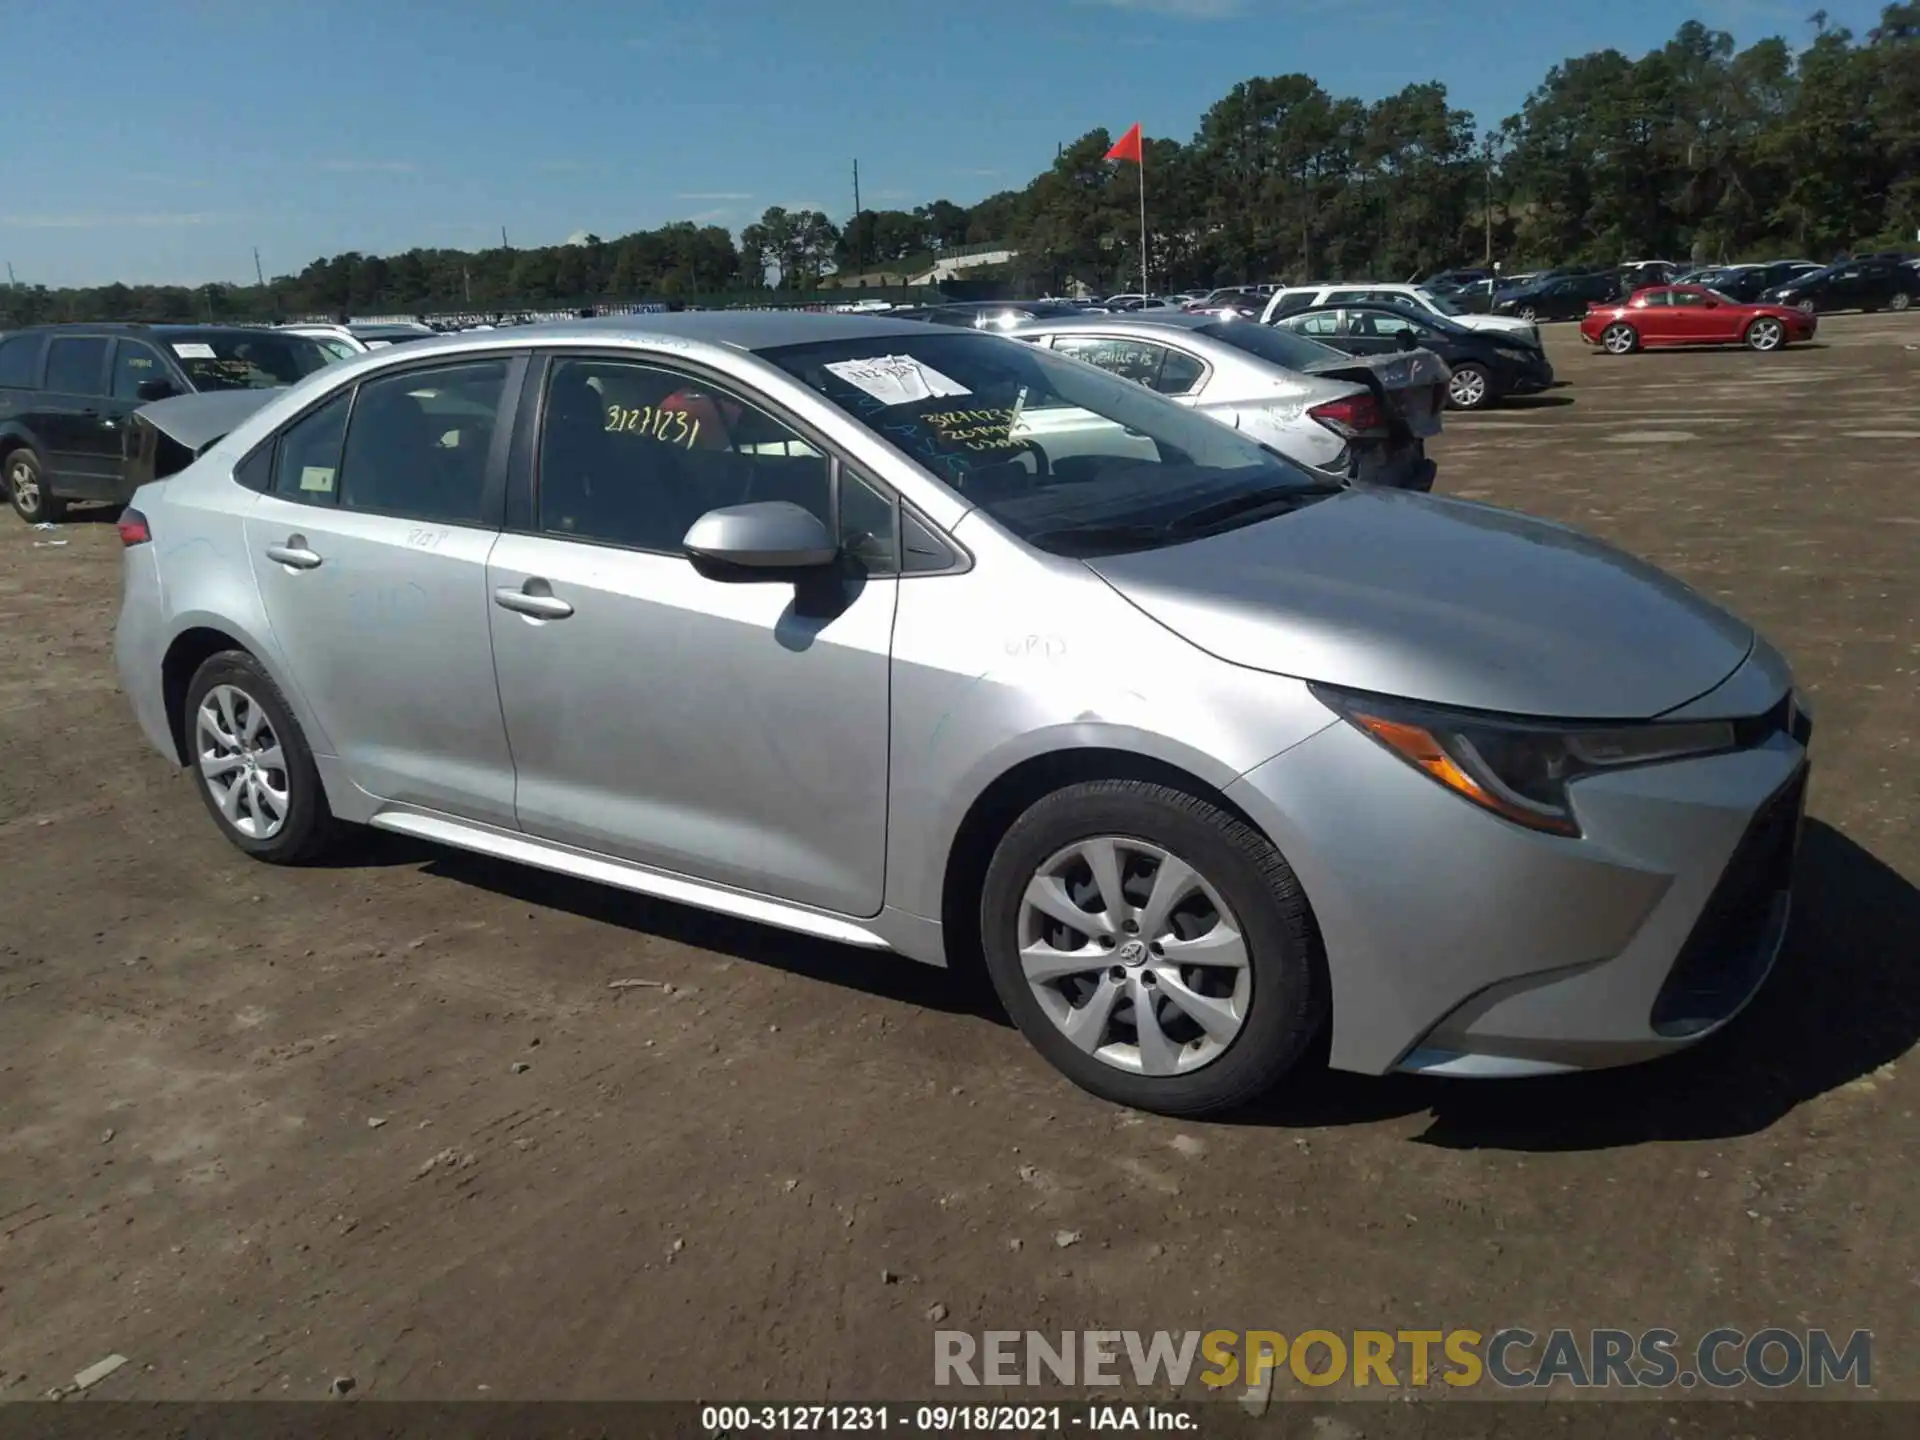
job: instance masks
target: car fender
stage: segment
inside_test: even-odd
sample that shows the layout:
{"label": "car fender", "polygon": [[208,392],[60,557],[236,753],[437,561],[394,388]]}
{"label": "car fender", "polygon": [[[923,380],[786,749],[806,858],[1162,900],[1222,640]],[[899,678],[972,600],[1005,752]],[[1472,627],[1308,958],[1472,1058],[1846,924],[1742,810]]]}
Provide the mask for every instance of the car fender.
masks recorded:
{"label": "car fender", "polygon": [[21,444],[32,450],[44,469],[46,468],[45,450],[38,438],[24,423],[17,421],[2,421],[0,425],[0,453],[16,448]]}

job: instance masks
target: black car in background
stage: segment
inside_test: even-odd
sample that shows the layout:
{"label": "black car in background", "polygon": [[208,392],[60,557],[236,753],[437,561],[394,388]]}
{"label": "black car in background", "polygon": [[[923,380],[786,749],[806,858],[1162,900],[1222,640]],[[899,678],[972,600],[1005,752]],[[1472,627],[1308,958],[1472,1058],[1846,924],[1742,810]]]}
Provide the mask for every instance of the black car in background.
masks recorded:
{"label": "black car in background", "polygon": [[1479,410],[1506,396],[1542,391],[1553,385],[1554,372],[1543,350],[1502,332],[1471,329],[1428,311],[1381,303],[1326,305],[1276,318],[1274,325],[1350,354],[1371,356],[1419,348],[1438,354],[1452,370],[1448,391],[1450,409]]}
{"label": "black car in background", "polygon": [[1622,297],[1621,278],[1613,271],[1593,273],[1549,274],[1523,285],[1498,292],[1493,299],[1491,312],[1536,321],[1569,320],[1583,317],[1591,305],[1611,302]]}
{"label": "black car in background", "polygon": [[1713,278],[1702,278],[1694,282],[1705,285],[1741,303],[1758,303],[1764,295],[1803,276],[1818,272],[1822,267],[1803,261],[1782,261],[1760,265],[1746,265],[1726,268],[1714,274]]}
{"label": "black car in background", "polygon": [[1844,261],[1771,288],[1760,297],[1764,302],[1790,305],[1811,313],[1842,309],[1879,310],[1905,310],[1920,297],[1920,272],[1897,258],[1876,256]]}
{"label": "black car in background", "polygon": [[230,326],[69,324],[26,328],[0,336],[0,483],[17,514],[32,524],[57,519],[69,500],[125,503],[131,493],[127,426],[135,410],[148,403],[186,393],[286,386],[328,365],[335,357],[311,338],[267,328]]}

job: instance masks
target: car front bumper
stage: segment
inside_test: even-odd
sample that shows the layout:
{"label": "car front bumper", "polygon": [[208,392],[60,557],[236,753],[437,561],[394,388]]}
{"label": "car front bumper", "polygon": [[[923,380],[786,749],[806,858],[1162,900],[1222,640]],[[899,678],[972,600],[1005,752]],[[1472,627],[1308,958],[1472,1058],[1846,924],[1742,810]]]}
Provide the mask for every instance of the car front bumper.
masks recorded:
{"label": "car front bumper", "polygon": [[1348,724],[1336,724],[1245,775],[1228,792],[1273,838],[1300,878],[1324,937],[1333,1000],[1333,1065],[1376,1075],[1394,1070],[1485,1077],[1551,1073],[1637,1062],[1689,1045],[1731,1020],[1764,981],[1783,936],[1806,777],[1806,746],[1784,727],[1746,750],[1589,777],[1574,791],[1580,838],[1550,837],[1506,822],[1453,795]]}

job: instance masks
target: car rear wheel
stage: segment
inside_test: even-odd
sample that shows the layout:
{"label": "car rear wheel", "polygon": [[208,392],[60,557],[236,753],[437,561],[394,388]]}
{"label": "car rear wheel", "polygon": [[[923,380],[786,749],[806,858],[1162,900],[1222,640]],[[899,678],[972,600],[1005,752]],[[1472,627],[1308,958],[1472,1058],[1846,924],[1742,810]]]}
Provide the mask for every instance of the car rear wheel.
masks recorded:
{"label": "car rear wheel", "polygon": [[1516,311],[1517,317],[1532,324],[1538,320],[1538,313],[1535,307],[1531,305],[1523,305]]}
{"label": "car rear wheel", "polygon": [[1889,308],[1895,311],[1906,311],[1912,302],[1912,296],[1906,292],[1897,292],[1889,298]]}
{"label": "car rear wheel", "polygon": [[1448,402],[1450,408],[1470,411],[1485,407],[1493,399],[1493,390],[1487,371],[1476,362],[1464,362],[1453,369],[1448,385]]}
{"label": "car rear wheel", "polygon": [[49,523],[61,518],[65,510],[64,502],[54,495],[47,484],[38,459],[33,451],[23,446],[8,453],[0,472],[8,500],[18,515],[30,524]]}
{"label": "car rear wheel", "polygon": [[1779,320],[1763,316],[1751,322],[1744,333],[1744,341],[1750,349],[1763,352],[1775,350],[1781,347],[1785,340],[1785,328]]}
{"label": "car rear wheel", "polygon": [[1111,1102],[1171,1115],[1194,1116],[1230,1109],[1266,1091],[1298,1063],[1326,1019],[1328,999],[1319,936],[1294,873],[1266,838],[1229,812],[1178,790],[1148,782],[1113,780],[1074,785],[1035,802],[1001,840],[988,870],[981,911],[986,962],[1000,1001],[1041,1054],[1076,1084]]}
{"label": "car rear wheel", "polygon": [[1622,355],[1633,353],[1639,346],[1639,336],[1633,326],[1624,322],[1616,322],[1607,326],[1600,337],[1602,346],[1609,354]]}
{"label": "car rear wheel", "polygon": [[316,857],[333,838],[335,826],[308,742],[277,686],[253,655],[232,649],[212,656],[199,667],[189,684],[184,701],[184,729],[197,788],[223,834],[235,846],[255,858],[275,864],[297,864]]}
{"label": "car rear wheel", "polygon": [[1814,314],[1817,308],[1817,302],[1811,298],[1804,298],[1796,302],[1796,308],[1805,314]]}

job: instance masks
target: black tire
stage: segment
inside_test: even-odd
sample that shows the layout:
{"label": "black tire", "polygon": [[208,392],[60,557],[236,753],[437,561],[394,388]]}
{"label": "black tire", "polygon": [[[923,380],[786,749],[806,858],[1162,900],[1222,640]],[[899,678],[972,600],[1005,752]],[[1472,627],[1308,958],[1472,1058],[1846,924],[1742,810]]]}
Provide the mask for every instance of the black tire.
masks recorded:
{"label": "black tire", "polygon": [[[221,833],[236,847],[254,858],[273,864],[298,865],[319,857],[337,836],[338,825],[330,811],[313,756],[297,720],[274,681],[253,655],[239,649],[215,653],[198,668],[186,690],[181,721],[194,783]],[[289,803],[285,819],[277,833],[262,839],[243,834],[223,812],[212,784],[199,761],[196,727],[198,713],[209,692],[220,686],[231,686],[260,708],[280,748]]]}
{"label": "black tire", "polygon": [[[7,453],[0,465],[0,486],[4,486],[8,501],[19,516],[29,524],[52,523],[61,519],[66,511],[65,502],[53,494],[45,478],[45,473],[36,453],[29,447],[23,445]],[[32,497],[23,503],[23,491]]]}
{"label": "black tire", "polygon": [[1818,302],[1811,298],[1805,298],[1795,302],[1796,306],[1802,313],[1810,315],[1814,314],[1819,310]]}
{"label": "black tire", "polygon": [[[1447,407],[1454,410],[1469,411],[1481,410],[1491,405],[1496,398],[1492,378],[1485,367],[1477,362],[1466,361],[1452,368],[1452,377],[1449,382]],[[1477,391],[1470,383],[1465,387],[1470,394],[1477,394],[1477,398],[1463,400],[1456,395],[1456,384],[1463,376],[1478,379]]]}
{"label": "black tire", "polygon": [[1912,303],[1913,299],[1912,295],[1907,292],[1897,292],[1890,297],[1888,305],[1891,310],[1898,312],[1902,312],[1908,309]]}
{"label": "black tire", "polygon": [[[1233,1109],[1269,1090],[1300,1062],[1322,1029],[1330,1008],[1323,948],[1307,901],[1290,866],[1263,835],[1220,807],[1168,786],[1135,780],[1103,780],[1073,785],[1040,799],[1018,819],[999,843],[986,875],[981,905],[983,951],[989,974],[1003,1006],[1040,1054],[1082,1089],[1123,1106],[1174,1116],[1200,1116]],[[1203,874],[1239,919],[1251,968],[1251,994],[1242,1028],[1217,1058],[1190,1072],[1152,1078],[1118,1068],[1074,1046],[1042,1009],[1023,973],[1019,952],[1019,915],[1027,884],[1052,855],[1078,841],[1101,835],[1133,836],[1177,855]]]}
{"label": "black tire", "polygon": [[1747,326],[1742,336],[1743,342],[1747,347],[1757,352],[1767,353],[1784,348],[1788,342],[1784,325],[1779,321],[1770,317],[1763,316],[1755,319]]}

